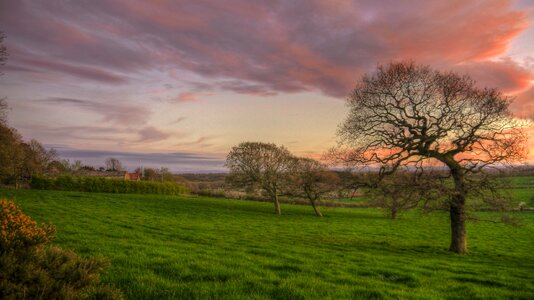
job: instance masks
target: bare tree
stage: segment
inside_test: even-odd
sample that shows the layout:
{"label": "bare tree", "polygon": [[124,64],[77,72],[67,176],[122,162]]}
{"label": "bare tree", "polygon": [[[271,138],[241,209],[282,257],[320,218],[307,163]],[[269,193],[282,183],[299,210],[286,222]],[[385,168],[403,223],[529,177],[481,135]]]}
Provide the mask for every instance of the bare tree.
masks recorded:
{"label": "bare tree", "polygon": [[105,163],[107,171],[123,171],[124,169],[121,163],[118,159],[112,157],[107,159],[106,159]]}
{"label": "bare tree", "polygon": [[32,139],[28,144],[28,148],[31,153],[31,159],[36,166],[35,170],[39,173],[44,173],[47,171],[48,167],[53,161],[58,159],[58,155],[55,149],[51,149],[47,150],[41,143],[34,139]]}
{"label": "bare tree", "polygon": [[274,203],[276,215],[281,215],[281,210],[279,200],[279,196],[283,185],[286,181],[286,179],[292,158],[291,154],[285,147],[276,145],[271,143],[249,142],[243,142],[237,146],[233,147],[226,159],[226,166],[230,169],[230,174],[227,178],[228,182],[234,185],[251,188],[258,188],[264,191]]}
{"label": "bare tree", "polygon": [[291,165],[289,176],[292,194],[309,200],[312,207],[317,217],[323,217],[317,206],[317,200],[324,195],[335,190],[339,183],[339,178],[335,173],[328,170],[326,166],[322,164],[318,161],[310,158],[300,158],[294,158],[294,159]]}
{"label": "bare tree", "polygon": [[363,77],[348,99],[349,115],[339,129],[340,144],[338,148],[332,151],[332,155],[343,162],[353,165],[379,165],[381,177],[393,173],[401,166],[411,165],[421,168],[428,164],[446,168],[453,180],[454,187],[449,195],[449,205],[451,225],[451,239],[450,250],[457,253],[467,253],[465,204],[469,191],[466,184],[468,176],[491,166],[519,160],[526,156],[526,136],[523,130],[524,122],[514,119],[509,110],[510,99],[494,89],[476,87],[475,83],[470,77],[448,72],[435,71],[426,66],[419,66],[412,63],[392,63],[386,66],[379,66],[375,73]]}

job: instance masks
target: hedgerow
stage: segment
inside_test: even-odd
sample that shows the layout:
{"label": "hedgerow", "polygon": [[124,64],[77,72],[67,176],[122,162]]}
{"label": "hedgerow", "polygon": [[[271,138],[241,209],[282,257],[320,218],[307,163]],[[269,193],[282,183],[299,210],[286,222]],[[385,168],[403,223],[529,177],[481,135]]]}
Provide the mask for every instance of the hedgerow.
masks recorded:
{"label": "hedgerow", "polygon": [[33,176],[30,182],[30,187],[33,189],[90,192],[115,193],[150,194],[175,195],[186,194],[189,192],[187,188],[181,185],[170,182],[136,181],[131,181],[120,179],[113,179],[101,177],[65,176],[53,177],[43,177]]}

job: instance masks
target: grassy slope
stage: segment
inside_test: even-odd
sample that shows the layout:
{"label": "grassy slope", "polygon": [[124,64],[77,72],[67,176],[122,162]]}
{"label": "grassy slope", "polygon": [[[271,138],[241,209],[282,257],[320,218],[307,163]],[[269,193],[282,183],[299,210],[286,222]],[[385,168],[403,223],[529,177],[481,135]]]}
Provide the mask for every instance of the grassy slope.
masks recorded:
{"label": "grassy slope", "polygon": [[86,255],[102,255],[112,258],[112,266],[103,279],[118,286],[132,299],[177,298],[277,298],[281,299],[338,298],[534,298],[534,214],[520,214],[525,226],[520,228],[488,223],[470,223],[469,228],[470,255],[458,256],[446,251],[449,239],[447,214],[421,215],[413,211],[396,221],[387,220],[379,211],[371,209],[322,209],[326,216],[321,219],[314,217],[309,207],[284,205],[282,217],[274,217],[272,205],[266,203],[190,197],[96,194],[69,192],[0,190],[0,197],[15,198],[27,213],[38,220],[55,224],[58,229],[58,244]]}

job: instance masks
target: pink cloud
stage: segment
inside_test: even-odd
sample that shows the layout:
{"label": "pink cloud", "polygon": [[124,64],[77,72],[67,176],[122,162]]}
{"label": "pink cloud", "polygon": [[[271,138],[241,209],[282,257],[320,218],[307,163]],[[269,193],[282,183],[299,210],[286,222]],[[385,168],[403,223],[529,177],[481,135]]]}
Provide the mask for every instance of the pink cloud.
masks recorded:
{"label": "pink cloud", "polygon": [[[482,81],[501,86],[508,92],[525,87],[525,73],[507,63],[491,63],[484,60],[503,54],[512,40],[530,25],[527,11],[514,10],[512,0],[398,1],[290,1],[256,2],[237,0],[227,3],[206,0],[192,1],[161,1],[155,2],[137,1],[47,2],[22,0],[8,3],[0,13],[0,28],[6,31],[9,43],[21,49],[39,49],[38,55],[46,55],[50,68],[76,77],[97,78],[104,74],[131,73],[144,75],[153,70],[171,73],[183,70],[215,82],[247,82],[246,87],[220,83],[212,88],[248,94],[270,95],[287,92],[317,91],[336,97],[346,97],[361,74],[373,68],[379,62],[386,62],[397,59],[410,59],[444,68],[462,65],[461,69],[475,73]],[[183,95],[181,101],[193,101],[194,95]],[[491,70],[493,75],[486,75],[482,70]],[[26,60],[27,68],[36,63]]]}
{"label": "pink cloud", "polygon": [[521,117],[530,118],[534,120],[534,86],[526,91],[517,95],[511,107],[515,114]]}
{"label": "pink cloud", "polygon": [[176,101],[181,102],[192,102],[198,100],[198,95],[195,94],[190,92],[182,92],[184,93],[180,93],[176,98]]}
{"label": "pink cloud", "polygon": [[[24,68],[24,66],[36,68],[42,70],[42,72],[53,72],[66,73],[72,76],[85,79],[112,84],[122,84],[127,82],[127,78],[112,73],[112,72],[105,70],[82,65],[78,65],[55,61],[40,57],[35,56],[31,57],[20,58],[16,61],[16,65],[22,65],[18,67]],[[26,69],[27,72],[30,69]]]}
{"label": "pink cloud", "polygon": [[512,93],[524,90],[528,88],[534,79],[534,73],[509,59],[505,59],[498,61],[477,61],[455,66],[454,70],[461,73],[469,74],[472,78],[476,80],[481,87],[497,88],[506,93]]}

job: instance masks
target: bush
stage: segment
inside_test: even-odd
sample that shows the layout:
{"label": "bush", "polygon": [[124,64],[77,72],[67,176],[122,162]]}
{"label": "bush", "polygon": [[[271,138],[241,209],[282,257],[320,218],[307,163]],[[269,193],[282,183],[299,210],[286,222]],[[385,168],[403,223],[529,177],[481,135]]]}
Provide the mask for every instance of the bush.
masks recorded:
{"label": "bush", "polygon": [[16,206],[14,202],[3,199],[0,202],[0,253],[2,253],[17,250],[38,248],[44,245],[54,237],[55,229],[53,226],[45,225],[39,227],[36,222],[27,216]]}
{"label": "bush", "polygon": [[109,261],[102,258],[82,258],[72,251],[50,246],[49,242],[53,240],[55,231],[53,226],[48,225],[38,226],[36,222],[24,214],[12,201],[0,200],[0,222],[1,226],[0,245],[0,299],[118,299],[122,298],[121,292],[114,288],[99,284],[99,276],[109,265]]}
{"label": "bush", "polygon": [[45,177],[32,177],[30,184],[31,189],[52,190],[74,191],[87,192],[120,193],[154,194],[171,195],[176,195],[185,194],[189,192],[186,187],[170,182],[133,181],[129,181],[122,179],[111,179],[100,177],[84,177],[60,176],[55,178]]}

